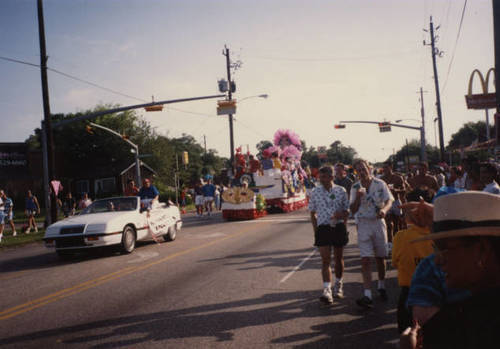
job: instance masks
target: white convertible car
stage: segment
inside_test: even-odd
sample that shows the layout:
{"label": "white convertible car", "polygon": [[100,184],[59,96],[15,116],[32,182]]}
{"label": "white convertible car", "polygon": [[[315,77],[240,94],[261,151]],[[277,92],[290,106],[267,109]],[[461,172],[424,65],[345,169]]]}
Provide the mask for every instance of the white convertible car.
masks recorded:
{"label": "white convertible car", "polygon": [[47,229],[43,240],[48,248],[54,248],[59,255],[68,255],[77,250],[114,245],[120,248],[123,253],[130,253],[134,250],[136,241],[153,239],[157,242],[160,237],[167,241],[171,241],[175,239],[178,230],[182,227],[182,223],[178,207],[172,204],[158,203],[149,209],[144,209],[145,203],[138,197],[116,197],[97,200],[85,209],[78,215],[68,218],[51,225]]}

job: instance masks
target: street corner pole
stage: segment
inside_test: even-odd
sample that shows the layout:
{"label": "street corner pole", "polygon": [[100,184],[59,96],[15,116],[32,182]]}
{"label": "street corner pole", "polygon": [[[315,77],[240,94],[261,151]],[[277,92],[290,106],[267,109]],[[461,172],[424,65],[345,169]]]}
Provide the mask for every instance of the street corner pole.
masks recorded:
{"label": "street corner pole", "polygon": [[[47,71],[47,60],[44,25],[43,6],[42,0],[37,0],[39,36],[41,79],[44,116],[44,125],[46,145],[46,156],[48,176],[48,180],[49,182],[55,179],[55,164],[54,143],[51,120]],[[55,192],[52,189],[50,197],[50,214],[51,218],[49,221],[53,223],[57,221],[57,205]],[[44,189],[50,184],[48,183],[44,183]]]}
{"label": "street corner pole", "polygon": [[[228,100],[232,100],[232,86],[231,82],[230,59],[230,52],[228,47],[225,47],[224,55],[226,58],[226,64],[228,84]],[[231,168],[235,167],[234,166],[234,140],[233,119],[233,115],[229,114],[228,120],[229,118],[230,143],[230,158]],[[233,172],[234,174],[234,169]]]}
{"label": "street corner pole", "polygon": [[140,186],[142,182],[141,179],[141,164],[139,154],[139,148],[137,145],[135,148],[135,154],[136,172],[136,177],[137,185]]}

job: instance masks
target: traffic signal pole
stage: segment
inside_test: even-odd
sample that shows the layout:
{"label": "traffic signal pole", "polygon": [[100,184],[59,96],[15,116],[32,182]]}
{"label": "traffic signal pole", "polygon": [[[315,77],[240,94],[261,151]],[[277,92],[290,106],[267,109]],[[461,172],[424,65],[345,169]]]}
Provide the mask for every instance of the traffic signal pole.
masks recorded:
{"label": "traffic signal pole", "polygon": [[91,126],[101,129],[119,137],[130,145],[131,145],[135,152],[136,177],[136,181],[139,186],[141,185],[141,177],[140,164],[139,147],[138,145],[123,137],[125,136],[111,129],[101,125],[93,123],[90,123]]}
{"label": "traffic signal pole", "polygon": [[[226,58],[226,64],[228,84],[228,100],[232,100],[232,86],[231,82],[230,59],[230,52],[228,47],[225,47],[225,51],[223,53]],[[230,142],[230,156],[231,168],[234,168],[234,143],[233,120],[233,115],[229,114],[229,120]]]}
{"label": "traffic signal pole", "polygon": [[408,129],[417,130],[420,132],[421,142],[421,149],[422,161],[425,161],[426,157],[426,152],[425,147],[426,149],[425,136],[425,129],[424,131],[425,123],[424,125],[423,123],[421,127],[418,127],[407,125],[397,123],[374,121],[366,121],[362,120],[364,121],[339,121],[339,125],[350,123],[376,124],[380,126],[382,124],[385,126],[404,128]]}

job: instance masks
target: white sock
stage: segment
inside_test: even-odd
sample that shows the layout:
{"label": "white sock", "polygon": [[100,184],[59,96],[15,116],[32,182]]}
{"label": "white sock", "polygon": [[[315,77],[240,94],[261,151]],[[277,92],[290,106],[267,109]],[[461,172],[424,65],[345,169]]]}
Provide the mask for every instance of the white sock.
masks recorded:
{"label": "white sock", "polygon": [[329,288],[330,290],[331,286],[331,283],[329,282],[323,282],[323,287],[325,288]]}
{"label": "white sock", "polygon": [[385,287],[384,280],[378,280],[378,289],[385,289]]}
{"label": "white sock", "polygon": [[372,299],[372,293],[370,289],[365,289],[364,292],[364,296],[368,297],[368,298]]}

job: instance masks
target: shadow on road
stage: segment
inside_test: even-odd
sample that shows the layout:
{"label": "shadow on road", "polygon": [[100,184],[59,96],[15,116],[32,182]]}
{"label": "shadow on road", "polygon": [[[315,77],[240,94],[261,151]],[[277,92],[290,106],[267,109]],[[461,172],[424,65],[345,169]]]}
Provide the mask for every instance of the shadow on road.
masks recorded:
{"label": "shadow on road", "polygon": [[[116,246],[105,246],[107,247],[102,247],[79,251],[72,255],[61,258],[53,251],[49,250],[45,253],[29,256],[25,256],[13,258],[0,262],[0,270],[7,273],[28,270],[35,270],[47,268],[51,268],[71,264],[75,264],[101,258],[114,257],[119,254],[118,250]],[[156,243],[153,241],[138,241],[136,244],[136,248],[140,249],[140,247]]]}
{"label": "shadow on road", "polygon": [[265,325],[276,324],[301,318],[330,317],[341,314],[351,315],[322,325],[315,325],[300,334],[273,339],[271,343],[302,348],[317,347],[354,348],[383,348],[398,336],[395,326],[386,326],[395,322],[394,305],[380,304],[369,313],[361,313],[353,309],[352,300],[345,299],[337,302],[330,309],[318,306],[317,291],[292,291],[294,292],[269,293],[257,298],[198,306],[176,310],[112,318],[83,324],[41,331],[0,339],[0,345],[29,346],[38,342],[55,338],[63,344],[83,344],[87,347],[98,348],[107,348],[138,345],[142,343],[163,341],[171,339],[180,339],[202,337],[215,338],[219,343],[233,340],[236,330]]}

